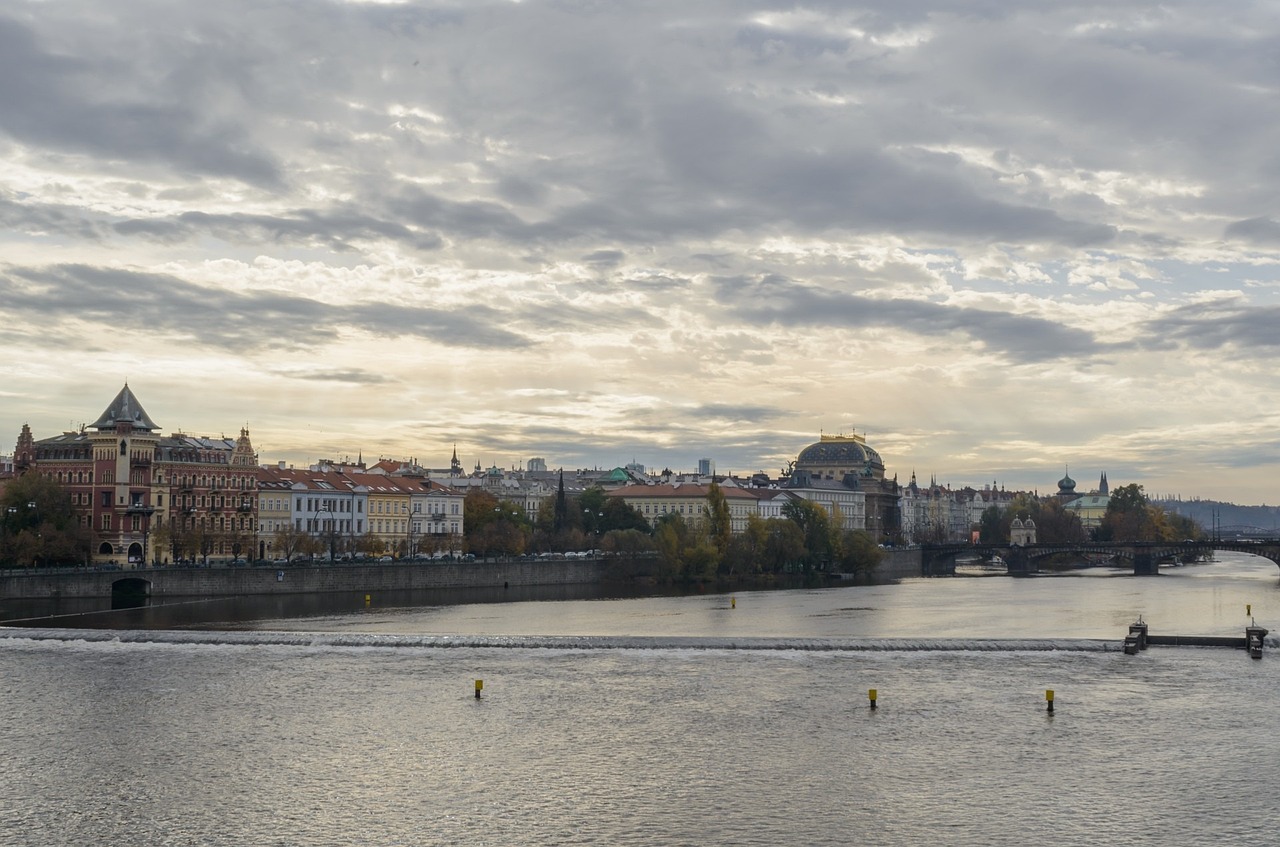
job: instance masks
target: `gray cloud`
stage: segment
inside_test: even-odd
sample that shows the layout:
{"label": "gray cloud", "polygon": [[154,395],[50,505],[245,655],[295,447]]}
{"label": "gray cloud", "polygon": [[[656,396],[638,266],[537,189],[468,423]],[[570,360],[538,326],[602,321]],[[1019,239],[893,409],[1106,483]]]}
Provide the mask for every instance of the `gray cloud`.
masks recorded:
{"label": "gray cloud", "polygon": [[235,352],[285,347],[306,348],[331,344],[346,328],[385,337],[414,336],[451,346],[513,350],[532,346],[525,337],[496,327],[498,313],[484,306],[455,311],[428,309],[381,302],[334,305],[295,295],[272,292],[238,293],[196,285],[174,276],[81,265],[61,265],[43,269],[11,268],[0,278],[6,308],[16,317],[32,320],[51,315],[177,338],[189,338],[200,344]]}
{"label": "gray cloud", "polygon": [[385,376],[365,370],[348,370],[344,371],[306,371],[302,372],[276,371],[281,375],[289,378],[310,381],[347,383],[351,384],[374,385],[388,384],[394,381]]}
{"label": "gray cloud", "polygon": [[1268,217],[1258,217],[1234,222],[1226,227],[1224,236],[1229,239],[1235,239],[1262,246],[1271,247],[1280,246],[1280,223]]}
{"label": "gray cloud", "polygon": [[403,225],[373,218],[351,209],[303,210],[284,215],[213,214],[201,212],[186,212],[171,218],[133,219],[112,224],[112,231],[121,236],[138,235],[166,242],[188,240],[207,234],[232,243],[318,244],[339,252],[352,251],[354,242],[376,240],[398,241],[413,249],[429,251],[438,249],[443,243],[437,234],[414,231]]}
{"label": "gray cloud", "polygon": [[853,331],[874,328],[905,331],[924,336],[936,336],[955,333],[1018,362],[1041,362],[1063,357],[1090,356],[1112,348],[1099,342],[1091,333],[1036,317],[913,300],[878,299],[801,285],[774,275],[757,279],[725,278],[715,279],[716,299],[727,309],[744,320],[796,329],[816,327]]}
{"label": "gray cloud", "polygon": [[140,79],[135,73],[143,68],[137,57],[72,55],[49,48],[42,34],[12,18],[0,17],[0,76],[7,81],[0,89],[0,130],[23,142],[37,147],[141,163],[163,161],[182,172],[231,177],[266,186],[276,186],[282,177],[276,161],[254,145],[235,123],[199,113],[177,92],[165,92],[156,80],[145,80],[146,93],[138,92]]}
{"label": "gray cloud", "polygon": [[1257,306],[1248,304],[1240,299],[1221,299],[1210,302],[1196,303],[1178,307],[1144,324],[1143,328],[1149,343],[1154,346],[1166,348],[1181,344],[1198,349],[1207,350],[1229,348],[1248,352],[1253,355],[1273,355],[1280,350],[1280,306]]}

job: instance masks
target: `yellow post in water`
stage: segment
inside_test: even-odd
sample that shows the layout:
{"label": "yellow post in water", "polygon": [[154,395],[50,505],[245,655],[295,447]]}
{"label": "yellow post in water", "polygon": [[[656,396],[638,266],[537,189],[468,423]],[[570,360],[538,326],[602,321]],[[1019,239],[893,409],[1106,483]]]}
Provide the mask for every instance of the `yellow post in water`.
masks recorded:
{"label": "yellow post in water", "polygon": [[735,608],[736,610],[736,598],[731,598],[731,608]]}
{"label": "yellow post in water", "polygon": [[481,699],[481,691],[483,687],[483,681],[480,679],[475,679],[475,699]]}
{"label": "yellow post in water", "polygon": [[872,709],[877,709],[877,689],[868,689],[868,695],[870,707]]}
{"label": "yellow post in water", "polygon": [[1047,705],[1047,711],[1051,713],[1054,711],[1054,690],[1050,689],[1046,689],[1045,694]]}

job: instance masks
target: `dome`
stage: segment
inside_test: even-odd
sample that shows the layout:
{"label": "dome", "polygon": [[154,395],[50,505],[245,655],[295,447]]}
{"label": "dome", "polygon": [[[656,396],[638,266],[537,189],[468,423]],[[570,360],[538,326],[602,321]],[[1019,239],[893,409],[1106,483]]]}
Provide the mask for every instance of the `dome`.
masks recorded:
{"label": "dome", "polygon": [[1076,482],[1067,475],[1058,482],[1059,490],[1059,494],[1075,492]]}
{"label": "dome", "polygon": [[801,451],[796,462],[797,469],[830,471],[840,477],[849,472],[859,472],[865,475],[873,474],[883,477],[884,465],[878,453],[867,445],[861,436],[831,436],[823,435],[818,443],[812,444]]}

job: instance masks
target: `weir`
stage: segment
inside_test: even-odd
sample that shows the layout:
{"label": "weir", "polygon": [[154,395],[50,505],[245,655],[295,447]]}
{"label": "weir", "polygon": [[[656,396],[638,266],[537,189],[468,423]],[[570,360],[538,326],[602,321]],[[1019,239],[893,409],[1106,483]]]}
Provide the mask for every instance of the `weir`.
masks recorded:
{"label": "weir", "polygon": [[1244,636],[1170,635],[1153,635],[1148,633],[1148,625],[1140,619],[1131,625],[1124,641],[1124,652],[1128,655],[1133,655],[1145,649],[1150,645],[1161,646],[1180,646],[1225,647],[1236,649],[1247,649],[1253,658],[1261,658],[1263,647],[1269,630],[1253,622],[1245,628]]}

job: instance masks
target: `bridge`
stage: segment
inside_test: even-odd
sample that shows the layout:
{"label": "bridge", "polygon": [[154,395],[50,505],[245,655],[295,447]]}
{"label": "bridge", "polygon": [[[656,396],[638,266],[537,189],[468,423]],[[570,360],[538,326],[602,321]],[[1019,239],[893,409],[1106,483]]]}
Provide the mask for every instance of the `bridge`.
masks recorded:
{"label": "bridge", "polygon": [[1010,575],[1030,575],[1038,572],[1040,564],[1050,557],[1069,554],[1130,562],[1135,575],[1158,575],[1160,563],[1201,556],[1212,551],[1231,551],[1247,553],[1269,559],[1280,567],[1280,539],[1275,537],[1221,540],[1186,540],[1174,542],[1127,542],[1105,543],[1097,542],[1033,544],[1029,545],[950,543],[921,545],[921,568],[924,576],[954,574],[957,557],[977,555],[988,560],[998,556],[1005,562]]}

